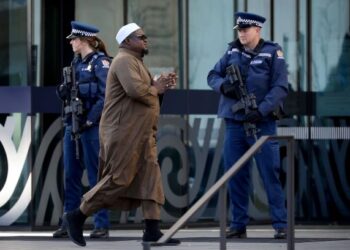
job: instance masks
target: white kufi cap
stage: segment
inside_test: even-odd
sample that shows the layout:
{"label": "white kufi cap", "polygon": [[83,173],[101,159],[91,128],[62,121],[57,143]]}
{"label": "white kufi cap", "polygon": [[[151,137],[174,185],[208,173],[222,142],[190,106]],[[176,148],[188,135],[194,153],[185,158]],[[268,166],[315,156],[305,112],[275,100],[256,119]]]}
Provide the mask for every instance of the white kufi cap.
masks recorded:
{"label": "white kufi cap", "polygon": [[129,23],[129,24],[122,26],[119,30],[116,35],[116,39],[119,44],[120,44],[132,33],[141,28],[135,23]]}

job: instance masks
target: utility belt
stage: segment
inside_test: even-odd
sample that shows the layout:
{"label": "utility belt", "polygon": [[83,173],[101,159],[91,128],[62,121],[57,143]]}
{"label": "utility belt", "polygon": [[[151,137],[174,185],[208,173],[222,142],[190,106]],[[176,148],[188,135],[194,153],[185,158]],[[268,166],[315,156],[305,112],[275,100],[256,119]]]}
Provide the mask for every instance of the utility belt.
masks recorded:
{"label": "utility belt", "polygon": [[[284,113],[283,109],[279,108],[278,110],[274,111],[267,115],[268,116],[263,117],[261,121],[275,121],[283,119],[285,117],[285,113]],[[244,124],[245,123],[244,116],[243,114],[237,116],[237,113],[235,113],[233,118],[228,118],[226,119],[230,119],[236,123]]]}

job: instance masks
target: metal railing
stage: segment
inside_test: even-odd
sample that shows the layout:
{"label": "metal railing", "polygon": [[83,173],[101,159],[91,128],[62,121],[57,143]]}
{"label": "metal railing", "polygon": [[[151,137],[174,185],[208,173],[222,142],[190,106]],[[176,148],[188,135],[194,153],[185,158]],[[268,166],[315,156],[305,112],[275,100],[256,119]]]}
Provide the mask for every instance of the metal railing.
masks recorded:
{"label": "metal railing", "polygon": [[294,136],[261,136],[249,149],[215,184],[167,231],[164,234],[156,243],[143,243],[143,250],[149,250],[153,246],[160,246],[165,244],[167,240],[171,238],[188,220],[200,208],[220,189],[219,193],[220,215],[220,250],[226,250],[226,206],[227,202],[226,193],[226,182],[230,180],[234,175],[262,146],[268,139],[287,140],[287,227],[287,250],[294,250]]}

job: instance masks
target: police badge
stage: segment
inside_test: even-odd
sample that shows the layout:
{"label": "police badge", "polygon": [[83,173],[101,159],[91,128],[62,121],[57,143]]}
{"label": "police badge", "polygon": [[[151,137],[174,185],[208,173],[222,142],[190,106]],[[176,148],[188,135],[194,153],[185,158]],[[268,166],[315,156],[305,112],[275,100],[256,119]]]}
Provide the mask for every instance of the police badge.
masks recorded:
{"label": "police badge", "polygon": [[277,52],[276,52],[278,57],[281,58],[283,58],[283,54],[282,50],[277,50]]}

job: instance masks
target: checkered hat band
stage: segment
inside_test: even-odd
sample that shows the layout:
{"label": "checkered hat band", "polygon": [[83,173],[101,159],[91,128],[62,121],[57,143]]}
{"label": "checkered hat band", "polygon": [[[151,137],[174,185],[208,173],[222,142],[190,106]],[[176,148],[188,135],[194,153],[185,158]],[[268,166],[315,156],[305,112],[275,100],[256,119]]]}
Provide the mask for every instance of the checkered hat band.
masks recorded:
{"label": "checkered hat band", "polygon": [[255,25],[259,27],[262,27],[263,24],[262,23],[255,20],[249,19],[244,19],[240,17],[239,16],[236,23],[238,24],[242,24],[242,23],[244,24]]}
{"label": "checkered hat band", "polygon": [[93,37],[91,36],[96,36],[97,34],[98,33],[94,33],[81,30],[77,29],[72,29],[72,33],[75,34],[80,34],[84,36],[89,36]]}

